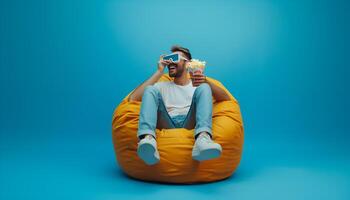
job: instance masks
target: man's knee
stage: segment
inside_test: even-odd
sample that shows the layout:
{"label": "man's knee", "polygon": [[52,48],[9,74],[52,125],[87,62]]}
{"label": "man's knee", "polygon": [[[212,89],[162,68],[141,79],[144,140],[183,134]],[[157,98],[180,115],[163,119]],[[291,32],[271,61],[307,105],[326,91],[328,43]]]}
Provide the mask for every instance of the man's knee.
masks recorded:
{"label": "man's knee", "polygon": [[151,85],[147,86],[146,85],[144,92],[145,93],[149,93],[153,95],[158,95],[159,91],[155,86]]}
{"label": "man's knee", "polygon": [[200,84],[197,88],[196,87],[195,94],[199,94],[204,92],[206,93],[210,93],[211,95],[211,89],[208,83],[204,83]]}
{"label": "man's knee", "polygon": [[147,86],[146,86],[144,91],[143,94],[144,95],[151,95],[155,97],[159,96],[159,90],[155,87],[153,85],[149,85]]}

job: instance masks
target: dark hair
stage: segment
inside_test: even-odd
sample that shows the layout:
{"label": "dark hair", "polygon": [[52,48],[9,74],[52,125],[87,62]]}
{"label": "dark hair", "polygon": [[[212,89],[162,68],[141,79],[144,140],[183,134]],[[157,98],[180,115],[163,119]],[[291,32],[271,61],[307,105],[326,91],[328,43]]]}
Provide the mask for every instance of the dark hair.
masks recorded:
{"label": "dark hair", "polygon": [[179,51],[185,54],[185,55],[190,61],[192,58],[191,54],[189,50],[189,49],[176,45],[175,45],[171,47],[171,52]]}

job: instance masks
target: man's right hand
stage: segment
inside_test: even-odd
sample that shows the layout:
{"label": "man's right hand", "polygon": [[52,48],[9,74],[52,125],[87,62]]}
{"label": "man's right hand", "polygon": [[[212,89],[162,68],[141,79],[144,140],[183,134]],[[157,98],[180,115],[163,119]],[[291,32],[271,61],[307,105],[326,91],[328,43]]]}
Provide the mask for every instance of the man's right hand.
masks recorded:
{"label": "man's right hand", "polygon": [[158,71],[163,72],[165,67],[166,66],[172,63],[172,61],[167,60],[163,60],[163,57],[166,55],[161,55],[159,60],[158,63]]}

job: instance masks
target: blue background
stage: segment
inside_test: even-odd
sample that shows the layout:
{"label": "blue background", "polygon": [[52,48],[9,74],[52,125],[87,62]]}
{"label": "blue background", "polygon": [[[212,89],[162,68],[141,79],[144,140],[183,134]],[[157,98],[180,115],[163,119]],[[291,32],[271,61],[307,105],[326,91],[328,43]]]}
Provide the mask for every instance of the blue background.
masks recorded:
{"label": "blue background", "polygon": [[[0,67],[0,199],[74,199],[120,199],[124,197],[131,199],[153,198],[198,199],[350,199],[350,155],[349,116],[349,4],[345,1],[317,1],[305,0],[283,1],[272,0],[268,1],[249,0],[245,1],[125,1],[85,1],[81,0],[39,1],[0,1]],[[111,119],[113,111],[125,95],[156,71],[156,63],[160,54],[167,53],[172,44],[179,44],[191,49],[193,57],[207,61],[206,74],[221,81],[240,102],[245,125],[245,142],[243,159],[237,173],[228,180],[215,183],[189,186],[147,183],[129,179],[123,175],[116,164],[111,139]]]}

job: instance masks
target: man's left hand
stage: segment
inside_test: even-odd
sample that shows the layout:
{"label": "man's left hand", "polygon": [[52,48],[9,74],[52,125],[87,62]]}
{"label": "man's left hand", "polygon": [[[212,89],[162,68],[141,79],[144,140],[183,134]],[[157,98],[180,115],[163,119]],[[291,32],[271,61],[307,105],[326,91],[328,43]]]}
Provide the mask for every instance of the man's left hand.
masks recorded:
{"label": "man's left hand", "polygon": [[194,87],[198,87],[200,84],[205,83],[207,82],[206,77],[205,75],[199,72],[200,73],[195,73],[191,76],[192,82]]}

